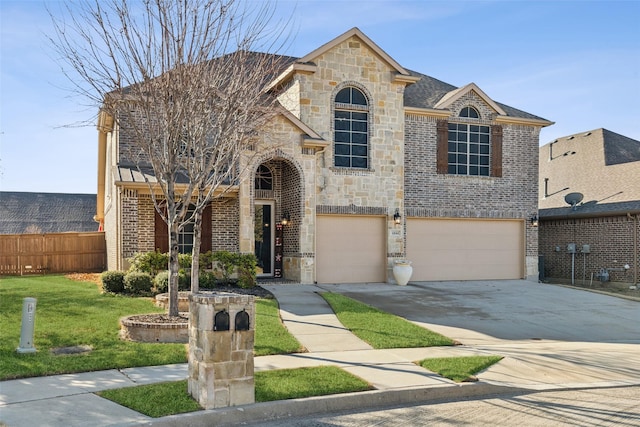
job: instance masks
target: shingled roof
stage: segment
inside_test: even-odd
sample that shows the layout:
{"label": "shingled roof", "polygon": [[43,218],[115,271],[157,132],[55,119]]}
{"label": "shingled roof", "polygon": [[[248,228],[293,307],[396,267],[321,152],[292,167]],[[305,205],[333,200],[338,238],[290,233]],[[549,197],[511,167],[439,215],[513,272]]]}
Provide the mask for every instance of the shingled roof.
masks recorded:
{"label": "shingled roof", "polygon": [[36,193],[31,192],[0,192],[0,234],[50,233],[69,232],[90,232],[97,231],[99,225],[92,219],[96,212],[96,194]]}

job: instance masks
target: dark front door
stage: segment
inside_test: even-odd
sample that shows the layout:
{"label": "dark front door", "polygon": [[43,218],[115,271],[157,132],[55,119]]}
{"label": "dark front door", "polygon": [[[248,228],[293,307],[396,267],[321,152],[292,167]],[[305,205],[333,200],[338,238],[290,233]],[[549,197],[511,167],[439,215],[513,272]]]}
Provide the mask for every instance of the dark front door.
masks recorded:
{"label": "dark front door", "polygon": [[255,209],[255,255],[257,259],[257,276],[273,276],[273,259],[274,227],[273,214],[274,208],[272,202],[256,202]]}

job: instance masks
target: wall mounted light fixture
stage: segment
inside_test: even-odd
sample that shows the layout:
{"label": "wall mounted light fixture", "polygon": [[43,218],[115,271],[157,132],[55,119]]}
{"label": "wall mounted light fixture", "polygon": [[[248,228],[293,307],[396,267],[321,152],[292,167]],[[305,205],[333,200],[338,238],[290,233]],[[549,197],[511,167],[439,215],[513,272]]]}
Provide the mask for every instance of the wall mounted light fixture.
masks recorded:
{"label": "wall mounted light fixture", "polygon": [[539,220],[536,214],[535,214],[530,218],[530,222],[533,227],[537,227],[539,224]]}
{"label": "wall mounted light fixture", "polygon": [[401,216],[399,212],[399,209],[397,208],[393,216],[393,217],[395,224],[400,224],[401,222]]}
{"label": "wall mounted light fixture", "polygon": [[286,226],[287,225],[288,225],[290,221],[290,217],[288,212],[286,211],[285,211],[281,219],[281,224]]}

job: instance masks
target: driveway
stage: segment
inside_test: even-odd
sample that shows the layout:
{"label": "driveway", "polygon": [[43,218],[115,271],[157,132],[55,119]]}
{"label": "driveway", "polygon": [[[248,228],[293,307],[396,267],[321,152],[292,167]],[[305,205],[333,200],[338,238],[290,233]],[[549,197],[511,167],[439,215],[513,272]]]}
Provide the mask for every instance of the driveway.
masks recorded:
{"label": "driveway", "polygon": [[551,389],[564,386],[579,387],[595,387],[640,384],[640,302],[560,286],[543,284],[521,280],[500,281],[444,282],[416,282],[404,287],[387,284],[355,284],[318,285],[323,289],[340,293],[401,317],[456,340],[468,348],[476,351],[505,356],[503,360],[482,373],[482,380],[492,384],[540,389]]}
{"label": "driveway", "polygon": [[[560,286],[544,284],[522,280],[506,280],[502,281],[424,282],[414,282],[405,287],[385,284],[339,285],[320,285],[325,289],[335,291],[415,322],[437,325],[447,328],[456,328],[470,331],[499,340],[548,340],[611,343],[640,343],[640,302]],[[461,340],[465,337],[453,337]]]}

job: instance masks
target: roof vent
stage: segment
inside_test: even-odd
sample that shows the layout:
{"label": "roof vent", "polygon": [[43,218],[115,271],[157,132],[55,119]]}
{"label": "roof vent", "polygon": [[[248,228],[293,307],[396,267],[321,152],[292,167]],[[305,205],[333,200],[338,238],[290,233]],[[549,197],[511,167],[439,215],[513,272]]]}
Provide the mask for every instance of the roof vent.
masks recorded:
{"label": "roof vent", "polygon": [[588,132],[586,133],[582,136],[586,137],[591,135],[592,133],[593,132]]}
{"label": "roof vent", "polygon": [[575,139],[574,138],[573,134],[572,136],[567,137],[567,140]]}

